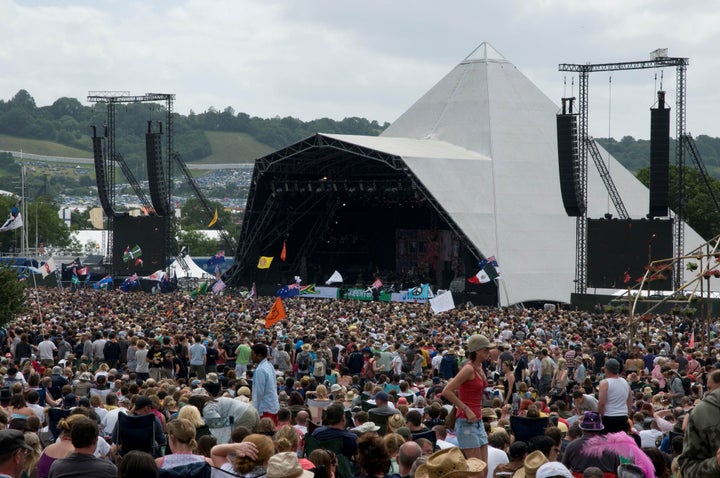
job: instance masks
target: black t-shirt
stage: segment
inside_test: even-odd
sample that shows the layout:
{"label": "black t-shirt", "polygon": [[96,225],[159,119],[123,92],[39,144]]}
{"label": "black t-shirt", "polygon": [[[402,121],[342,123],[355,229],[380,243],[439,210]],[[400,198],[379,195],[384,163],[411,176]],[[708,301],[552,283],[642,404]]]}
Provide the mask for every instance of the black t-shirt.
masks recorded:
{"label": "black t-shirt", "polygon": [[206,349],[206,366],[212,366],[216,365],[217,359],[219,355],[217,349],[213,347],[209,346]]}

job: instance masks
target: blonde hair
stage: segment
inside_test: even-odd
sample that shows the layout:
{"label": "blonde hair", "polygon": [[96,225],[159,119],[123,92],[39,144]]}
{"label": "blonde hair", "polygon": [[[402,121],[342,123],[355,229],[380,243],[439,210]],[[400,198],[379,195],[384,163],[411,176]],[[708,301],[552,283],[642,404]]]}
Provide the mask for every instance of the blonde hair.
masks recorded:
{"label": "blonde hair", "polygon": [[383,437],[383,441],[388,452],[391,457],[397,455],[399,451],[399,447],[405,442],[404,438],[400,435],[396,433],[388,433]]}
{"label": "blonde hair", "polygon": [[232,463],[233,469],[237,472],[243,474],[249,473],[251,471],[258,465],[265,465],[268,461],[275,453],[275,448],[273,442],[268,436],[259,434],[250,434],[242,442],[249,442],[255,444],[257,451],[257,458],[254,460],[248,457],[244,457],[236,456]]}
{"label": "blonde hair", "polygon": [[197,428],[206,425],[201,415],[199,410],[196,406],[187,404],[183,406],[178,412],[178,417],[186,420],[193,424],[194,427]]}
{"label": "blonde hair", "polygon": [[42,453],[42,449],[41,445],[40,440],[37,434],[32,432],[28,432],[24,434],[25,443],[31,447],[32,447],[32,451],[28,454],[25,460],[25,464],[24,471],[26,471],[28,475],[32,475],[40,458]]}
{"label": "blonde hair", "polygon": [[82,418],[86,418],[86,416],[79,414],[74,414],[60,420],[57,426],[58,430],[62,433],[69,435],[73,424],[77,421]]}
{"label": "blonde hair", "polygon": [[316,397],[319,399],[324,399],[328,398],[328,391],[326,386],[324,385],[318,385],[316,388],[315,393],[316,391]]}
{"label": "blonde hair", "polygon": [[190,421],[182,418],[178,418],[167,423],[167,435],[173,437],[179,444],[186,445],[190,448],[193,449],[197,448],[197,442],[195,441],[196,429]]}
{"label": "blonde hair", "polygon": [[288,425],[284,425],[275,433],[274,438],[275,445],[278,453],[285,452],[296,452],[299,444],[299,437],[297,431],[292,427]]}

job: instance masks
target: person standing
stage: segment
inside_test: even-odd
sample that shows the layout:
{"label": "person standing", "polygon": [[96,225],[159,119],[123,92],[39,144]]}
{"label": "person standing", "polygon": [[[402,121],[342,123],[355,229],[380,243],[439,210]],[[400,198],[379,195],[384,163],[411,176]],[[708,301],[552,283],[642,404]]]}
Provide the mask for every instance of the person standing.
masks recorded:
{"label": "person standing", "polygon": [[95,457],[94,453],[98,442],[98,430],[97,423],[93,420],[83,417],[74,422],[70,431],[71,439],[75,451],[65,458],[57,459],[51,466],[49,472],[49,478],[62,478],[85,477],[90,476],[100,478],[115,478],[117,474],[117,467],[109,461]]}
{"label": "person standing", "polygon": [[627,382],[624,378],[619,377],[620,367],[620,363],[615,359],[608,359],[605,363],[604,367],[605,377],[598,385],[599,394],[598,397],[598,412],[602,418],[602,422],[606,433],[613,433],[621,431],[627,431],[628,427],[628,420],[632,405],[632,392]]}
{"label": "person standing", "polygon": [[[690,412],[685,433],[685,445],[681,454],[678,458],[682,476],[687,477],[720,477],[720,425],[720,388],[714,380],[719,377],[718,371],[714,371],[709,377],[708,382],[710,391],[706,394],[702,401]],[[710,384],[716,388],[710,389]]]}
{"label": "person standing", "polygon": [[[443,390],[442,395],[457,408],[457,415],[455,427],[458,444],[467,458],[478,458],[487,464],[488,457],[488,439],[482,419],[482,398],[488,383],[482,363],[488,359],[490,350],[496,347],[484,335],[474,334],[469,339],[466,347],[468,359],[456,376],[451,380]],[[480,476],[487,476],[483,472]]]}
{"label": "person standing", "polygon": [[120,346],[117,340],[116,334],[114,332],[109,334],[108,339],[105,343],[103,350],[103,354],[105,361],[110,368],[116,368],[118,363],[120,359],[120,355],[121,351]]}
{"label": "person standing", "polygon": [[236,360],[235,369],[237,377],[240,378],[246,373],[248,364],[250,361],[251,348],[249,344],[249,340],[245,337],[242,342],[235,350]]}
{"label": "person standing", "polygon": [[190,366],[189,375],[191,376],[196,375],[199,380],[204,380],[206,376],[205,363],[206,365],[207,352],[205,347],[202,342],[202,338],[199,334],[195,336],[193,345],[189,348],[190,360]]}
{"label": "person standing", "polygon": [[261,418],[270,417],[276,425],[277,423],[277,414],[279,410],[279,402],[274,368],[268,359],[268,349],[266,345],[262,343],[252,345],[250,359],[257,365],[253,373],[252,394],[252,403]]}
{"label": "person standing", "polygon": [[42,341],[37,345],[40,362],[44,367],[49,368],[53,366],[55,362],[55,355],[57,351],[56,345],[50,340],[50,334],[45,334]]}

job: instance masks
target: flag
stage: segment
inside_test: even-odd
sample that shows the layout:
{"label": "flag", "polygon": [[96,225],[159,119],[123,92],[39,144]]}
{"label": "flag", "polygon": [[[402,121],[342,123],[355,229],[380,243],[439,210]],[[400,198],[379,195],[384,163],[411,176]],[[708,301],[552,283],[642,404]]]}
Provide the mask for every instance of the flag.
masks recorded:
{"label": "flag", "polygon": [[340,273],[336,270],[326,282],[325,281],[326,285],[330,285],[332,283],[341,283],[343,282],[343,278]]}
{"label": "flag", "polygon": [[88,272],[85,279],[85,283],[88,284],[89,284],[91,278],[91,274],[92,273]]}
{"label": "flag", "polygon": [[246,298],[247,299],[251,298],[255,298],[257,296],[256,285],[257,284],[253,283],[251,288]]}
{"label": "flag", "polygon": [[128,244],[123,254],[123,258],[122,259],[124,263],[128,262],[142,256],[142,251],[139,245],[134,246],[132,250]]}
{"label": "flag", "polygon": [[451,291],[448,291],[435,297],[429,300],[432,309],[434,314],[436,314],[454,309],[455,306]]}
{"label": "flag", "polygon": [[16,212],[16,208],[13,208],[13,212],[11,212],[9,216],[5,222],[0,227],[0,232],[3,232],[17,229],[23,226],[23,222],[21,214],[22,213]]}
{"label": "flag", "polygon": [[29,277],[29,270],[26,268],[25,268],[21,270],[18,275],[18,282],[22,282],[26,281]]}
{"label": "flag", "polygon": [[419,286],[415,287],[408,290],[407,296],[407,300],[424,300],[428,299],[429,295],[429,284],[422,284]]}
{"label": "flag", "polygon": [[88,275],[89,273],[89,268],[86,266],[78,269],[77,270],[77,275],[84,276]]}
{"label": "flag", "polygon": [[631,277],[628,271],[626,270],[624,273],[623,283],[626,284],[627,284],[631,281]]}
{"label": "flag", "polygon": [[304,286],[300,287],[299,292],[300,295],[310,295],[317,294],[317,292],[315,288],[315,284],[311,284]]}
{"label": "flag", "polygon": [[71,262],[72,263],[67,264],[64,266],[66,270],[69,269],[74,269],[82,267],[81,261],[79,257],[78,257]]}
{"label": "flag", "polygon": [[695,334],[693,329],[691,336],[689,340],[688,347],[692,349],[695,348]]}
{"label": "flag", "polygon": [[477,284],[490,282],[500,277],[500,269],[494,256],[491,256],[486,259],[482,259],[478,264],[479,271],[476,275],[467,279],[469,283]]}
{"label": "flag", "polygon": [[207,226],[207,228],[210,228],[217,223],[218,219],[218,214],[217,207],[214,212],[214,214],[210,222]]}
{"label": "flag", "polygon": [[220,279],[212,286],[212,290],[214,294],[219,294],[226,286],[224,282]]}
{"label": "flag", "polygon": [[378,289],[379,289],[383,286],[383,282],[378,278],[377,277],[373,283],[372,282],[371,288]]}
{"label": "flag", "polygon": [[194,299],[199,295],[203,295],[207,293],[208,286],[208,282],[204,282],[201,284],[194,290],[190,293],[190,298]]}
{"label": "flag", "polygon": [[212,266],[226,262],[225,261],[225,251],[223,250],[224,251],[219,251],[213,256],[209,258],[207,262],[208,266]]}
{"label": "flag", "polygon": [[286,241],[283,241],[282,249],[280,253],[280,261],[281,259],[284,263],[286,261],[287,255]]}
{"label": "flag", "polygon": [[259,269],[269,269],[273,260],[274,257],[270,256],[261,256],[259,259],[257,267]]}
{"label": "flag", "polygon": [[278,290],[277,295],[279,298],[285,299],[297,296],[300,294],[300,288],[299,284],[291,284],[285,286]]}
{"label": "flag", "polygon": [[166,275],[166,274],[163,270],[159,270],[147,276],[144,276],[143,279],[155,281],[160,281],[164,279]]}
{"label": "flag", "polygon": [[112,276],[108,275],[103,278],[94,284],[93,288],[97,290],[101,289],[105,290],[107,289],[109,285],[113,283]]}
{"label": "flag", "polygon": [[265,320],[265,328],[268,328],[287,317],[281,298],[277,297],[270,310]]}
{"label": "flag", "polygon": [[56,268],[56,264],[53,258],[49,258],[41,268],[41,272],[43,279],[47,277],[49,275],[55,272]]}
{"label": "flag", "polygon": [[80,281],[77,275],[78,274],[73,273],[71,280],[72,284],[77,285],[81,284],[80,283]]}
{"label": "flag", "polygon": [[126,292],[132,288],[137,286],[139,284],[139,280],[137,275],[136,273],[131,276],[125,279],[121,285],[120,288],[123,292]]}

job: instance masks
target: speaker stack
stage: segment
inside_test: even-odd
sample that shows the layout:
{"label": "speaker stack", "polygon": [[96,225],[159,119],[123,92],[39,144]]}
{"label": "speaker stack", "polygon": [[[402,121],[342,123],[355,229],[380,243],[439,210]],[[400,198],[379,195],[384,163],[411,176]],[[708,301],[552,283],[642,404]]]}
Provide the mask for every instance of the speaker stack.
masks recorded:
{"label": "speaker stack", "polygon": [[[162,133],[156,133],[149,131],[146,134],[146,156],[149,187],[152,204],[157,214],[161,216],[166,216],[170,214],[168,195],[164,176],[164,172],[162,158]],[[150,131],[150,123],[148,128]]]}
{"label": "speaker stack", "polygon": [[[564,207],[568,216],[575,217],[582,216],[587,208],[581,189],[578,147],[577,114],[566,113],[566,98],[563,98],[563,113],[557,115],[557,134],[558,156],[559,175],[562,199]],[[572,103],[570,103],[570,110],[572,110]]]}
{"label": "speaker stack", "polygon": [[99,198],[101,206],[107,217],[113,217],[114,213],[109,195],[106,179],[106,169],[103,154],[102,137],[98,137],[96,134],[95,128],[93,125],[93,136],[92,138],[95,172]]}
{"label": "speaker stack", "polygon": [[669,162],[670,132],[670,109],[665,107],[665,91],[658,91],[658,101],[657,108],[651,108],[650,165],[650,175],[649,218],[667,216],[669,205]]}

